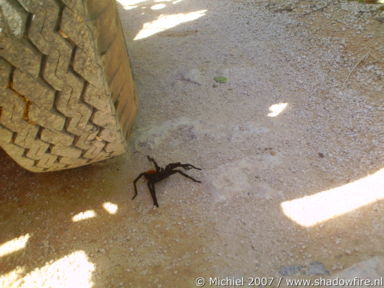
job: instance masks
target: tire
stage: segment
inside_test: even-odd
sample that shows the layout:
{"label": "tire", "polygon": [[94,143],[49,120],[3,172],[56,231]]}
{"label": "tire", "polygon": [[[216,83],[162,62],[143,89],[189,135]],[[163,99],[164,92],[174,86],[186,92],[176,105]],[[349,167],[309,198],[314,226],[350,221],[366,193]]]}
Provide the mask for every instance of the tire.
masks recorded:
{"label": "tire", "polygon": [[134,86],[124,39],[114,0],[2,0],[0,8],[0,145],[19,165],[33,172],[53,171],[82,166],[121,154],[125,151],[125,139],[130,130],[134,120],[137,108]]}

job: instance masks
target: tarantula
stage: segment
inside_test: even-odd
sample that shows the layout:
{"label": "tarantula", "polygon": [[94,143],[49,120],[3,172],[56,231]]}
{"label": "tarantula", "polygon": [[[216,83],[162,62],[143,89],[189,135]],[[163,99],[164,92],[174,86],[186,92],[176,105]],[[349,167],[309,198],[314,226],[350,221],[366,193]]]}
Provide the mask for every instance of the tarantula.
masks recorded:
{"label": "tarantula", "polygon": [[148,160],[152,162],[155,166],[156,170],[151,169],[138,175],[138,177],[133,181],[134,187],[135,192],[132,200],[137,196],[137,189],[136,184],[139,179],[143,176],[146,178],[148,187],[152,197],[154,205],[157,207],[159,207],[156,195],[155,188],[155,183],[156,183],[174,174],[178,173],[188,178],[197,183],[201,183],[201,181],[197,180],[181,171],[176,169],[180,167],[186,170],[194,169],[201,170],[201,169],[194,166],[190,164],[183,164],[179,162],[169,164],[164,168],[159,167],[155,160],[149,156],[147,156]]}

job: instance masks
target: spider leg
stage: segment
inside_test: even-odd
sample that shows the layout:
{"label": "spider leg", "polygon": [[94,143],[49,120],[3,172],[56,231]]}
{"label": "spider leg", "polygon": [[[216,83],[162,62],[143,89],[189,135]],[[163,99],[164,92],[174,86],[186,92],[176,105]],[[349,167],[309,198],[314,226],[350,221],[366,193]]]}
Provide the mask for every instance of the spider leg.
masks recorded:
{"label": "spider leg", "polygon": [[139,179],[143,176],[145,175],[145,173],[141,173],[141,175],[140,173],[136,179],[135,179],[133,183],[134,185],[134,190],[135,192],[133,198],[132,196],[132,200],[136,198],[134,197],[136,197],[138,193],[137,194],[137,189],[136,184]]}
{"label": "spider leg", "polygon": [[165,169],[168,170],[166,169],[171,169],[172,171],[172,169],[180,167],[186,170],[189,170],[193,168],[194,169],[199,170],[203,170],[200,168],[196,167],[191,164],[183,164],[179,162],[175,162],[177,163],[171,163],[167,165]]}
{"label": "spider leg", "polygon": [[151,194],[153,201],[154,205],[157,207],[159,207],[156,195],[154,183],[150,181],[148,181],[148,188]]}
{"label": "spider leg", "polygon": [[181,164],[180,166],[185,169],[188,170],[192,169],[192,168],[197,170],[201,170],[203,169],[193,166],[195,165],[189,164]]}
{"label": "spider leg", "polygon": [[178,173],[184,176],[185,177],[190,179],[195,182],[200,183],[202,182],[198,180],[197,180],[190,176],[179,170],[174,170],[172,174]]}
{"label": "spider leg", "polygon": [[157,163],[154,159],[154,158],[151,157],[147,155],[147,159],[155,165],[156,171],[159,171],[160,169],[160,168]]}

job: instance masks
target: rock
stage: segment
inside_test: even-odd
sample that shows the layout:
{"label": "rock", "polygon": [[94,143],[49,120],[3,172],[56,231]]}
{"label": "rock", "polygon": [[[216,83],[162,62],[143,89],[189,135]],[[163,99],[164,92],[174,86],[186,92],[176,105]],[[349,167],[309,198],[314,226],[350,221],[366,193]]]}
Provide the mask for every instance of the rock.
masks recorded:
{"label": "rock", "polygon": [[304,266],[300,265],[288,265],[290,266],[285,266],[281,268],[280,267],[279,273],[280,275],[285,276],[289,276],[297,274],[302,274],[302,272],[304,268]]}
{"label": "rock", "polygon": [[181,74],[181,80],[193,83],[199,85],[201,85],[203,82],[203,77],[200,70],[196,69],[191,69]]}
{"label": "rock", "polygon": [[308,267],[307,268],[306,275],[328,275],[329,273],[329,272],[322,263],[316,261],[311,263],[310,263]]}
{"label": "rock", "polygon": [[317,261],[313,261],[315,262],[311,262],[308,266],[300,265],[291,265],[282,267],[279,271],[279,274],[283,276],[302,275],[314,276],[315,275],[329,275],[329,271],[327,270],[323,264]]}

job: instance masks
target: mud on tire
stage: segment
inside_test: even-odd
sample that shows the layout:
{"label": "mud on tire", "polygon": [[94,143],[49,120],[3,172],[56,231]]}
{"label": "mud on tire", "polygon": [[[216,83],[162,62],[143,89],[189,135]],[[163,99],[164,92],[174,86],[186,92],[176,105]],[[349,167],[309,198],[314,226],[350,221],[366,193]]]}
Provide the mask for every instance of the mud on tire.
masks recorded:
{"label": "mud on tire", "polygon": [[0,8],[0,145],[17,163],[29,170],[38,172],[60,170],[84,165],[123,153],[125,149],[125,136],[129,131],[136,113],[136,101],[131,73],[123,35],[114,0],[2,0]]}

